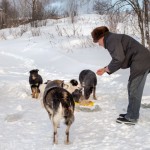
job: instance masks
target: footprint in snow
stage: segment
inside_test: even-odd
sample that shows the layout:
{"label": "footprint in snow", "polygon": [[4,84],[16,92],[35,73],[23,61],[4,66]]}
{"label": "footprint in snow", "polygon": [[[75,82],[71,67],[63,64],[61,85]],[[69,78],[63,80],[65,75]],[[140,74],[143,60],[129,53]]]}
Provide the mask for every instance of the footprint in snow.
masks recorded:
{"label": "footprint in snow", "polygon": [[6,116],[4,120],[8,122],[15,122],[22,119],[23,118],[23,114],[17,113],[13,114],[10,114]]}

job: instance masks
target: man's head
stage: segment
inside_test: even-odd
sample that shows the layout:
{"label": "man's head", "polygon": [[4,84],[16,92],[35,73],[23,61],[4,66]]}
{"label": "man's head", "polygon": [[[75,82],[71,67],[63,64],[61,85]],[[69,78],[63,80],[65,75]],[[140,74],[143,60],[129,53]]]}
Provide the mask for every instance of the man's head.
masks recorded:
{"label": "man's head", "polygon": [[98,27],[94,29],[91,33],[93,40],[94,43],[97,43],[98,41],[99,45],[103,46],[103,39],[105,34],[109,32],[109,29],[105,26],[100,26],[102,27]]}

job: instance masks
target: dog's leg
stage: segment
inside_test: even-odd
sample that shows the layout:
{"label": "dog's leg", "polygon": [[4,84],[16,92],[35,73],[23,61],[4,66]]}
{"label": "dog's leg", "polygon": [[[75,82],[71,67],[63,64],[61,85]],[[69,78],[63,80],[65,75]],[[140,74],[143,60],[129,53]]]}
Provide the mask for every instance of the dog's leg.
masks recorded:
{"label": "dog's leg", "polygon": [[71,125],[67,125],[66,132],[66,139],[65,144],[69,144],[69,130]]}
{"label": "dog's leg", "polygon": [[32,98],[35,98],[35,93],[33,91],[32,96]]}
{"label": "dog's leg", "polygon": [[80,101],[85,100],[85,99],[84,95],[81,95],[80,100]]}
{"label": "dog's leg", "polygon": [[43,104],[48,113],[48,115],[50,119],[50,120],[54,121],[52,120],[53,118],[52,119],[53,114],[53,110],[48,106],[50,105],[45,104],[45,106],[43,102]]}
{"label": "dog's leg", "polygon": [[53,144],[58,144],[57,135],[57,130],[56,132],[54,128],[53,142]]}
{"label": "dog's leg", "polygon": [[50,112],[48,112],[48,113],[50,120],[52,120],[52,116]]}
{"label": "dog's leg", "polygon": [[40,101],[42,109],[43,107],[44,109],[43,97],[43,96],[40,92],[38,98]]}
{"label": "dog's leg", "polygon": [[36,97],[34,98],[38,99],[39,95],[38,91],[37,93],[36,91]]}
{"label": "dog's leg", "polygon": [[32,88],[32,98],[35,98],[35,94],[36,94],[35,88]]}
{"label": "dog's leg", "polygon": [[53,142],[54,144],[58,144],[58,138],[57,131],[58,125],[60,120],[56,119],[58,118],[54,116],[53,119],[53,125],[54,129]]}
{"label": "dog's leg", "polygon": [[57,134],[57,124],[53,122],[54,129],[53,138],[53,143],[56,144],[58,143]]}
{"label": "dog's leg", "polygon": [[96,100],[97,100],[96,95],[96,87],[93,87],[93,99]]}
{"label": "dog's leg", "polygon": [[39,95],[39,90],[37,86],[35,89],[35,98],[38,99]]}
{"label": "dog's leg", "polygon": [[40,99],[40,100],[42,108],[44,108],[43,98]]}

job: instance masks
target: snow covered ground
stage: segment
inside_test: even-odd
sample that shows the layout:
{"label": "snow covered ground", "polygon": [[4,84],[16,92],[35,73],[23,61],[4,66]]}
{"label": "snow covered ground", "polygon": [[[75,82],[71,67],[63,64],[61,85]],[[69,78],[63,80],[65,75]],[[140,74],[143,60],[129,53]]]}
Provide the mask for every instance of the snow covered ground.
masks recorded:
{"label": "snow covered ground", "polygon": [[[125,113],[128,103],[126,87],[128,82],[129,70],[120,70],[112,75],[97,76],[98,80],[97,91],[97,96],[98,100],[94,102],[99,105],[102,111],[97,112],[87,112],[75,111],[75,121],[71,127],[70,131],[71,145],[64,145],[65,133],[65,126],[62,122],[58,131],[58,145],[52,145],[52,138],[53,132],[52,125],[45,110],[41,106],[40,101],[31,98],[31,93],[28,81],[30,70],[38,68],[41,75],[45,81],[49,79],[62,79],[67,81],[73,78],[78,79],[78,76],[81,70],[86,69],[90,69],[96,72],[96,70],[107,65],[111,59],[107,51],[99,46],[94,46],[90,37],[90,33],[95,26],[106,25],[103,19],[96,15],[84,15],[79,18],[74,26],[70,23],[68,19],[62,19],[57,21],[53,20],[48,20],[47,25],[36,29],[29,28],[22,36],[18,37],[14,36],[14,32],[19,34],[21,27],[10,29],[1,30],[0,33],[6,40],[0,40],[0,114],[0,150],[69,150],[121,150],[119,149],[126,150],[149,150],[150,148],[150,107],[150,91],[150,76],[148,76],[143,95],[142,105],[140,113],[140,118],[138,124],[134,126],[129,126],[115,123],[115,121],[119,114],[120,113]],[[32,36],[33,29],[40,33],[40,36]]]}

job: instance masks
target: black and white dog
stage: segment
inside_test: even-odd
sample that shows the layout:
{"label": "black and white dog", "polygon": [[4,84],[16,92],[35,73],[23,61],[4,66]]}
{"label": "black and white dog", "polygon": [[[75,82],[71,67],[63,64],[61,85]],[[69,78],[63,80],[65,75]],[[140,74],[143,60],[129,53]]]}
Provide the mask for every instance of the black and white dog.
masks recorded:
{"label": "black and white dog", "polygon": [[69,142],[69,130],[71,125],[74,121],[74,110],[75,104],[72,96],[68,91],[63,88],[63,81],[61,80],[53,80],[55,81],[50,81],[47,85],[45,89],[43,100],[43,103],[45,108],[48,113],[50,120],[52,120],[54,130],[53,137],[53,143],[57,144],[58,141],[57,136],[57,129],[59,125],[61,119],[64,118],[65,120],[65,124],[67,125],[66,132],[66,144],[70,143]]}
{"label": "black and white dog", "polygon": [[64,89],[65,89],[72,94],[73,98],[75,102],[79,102],[80,99],[82,95],[82,88],[80,84],[79,84],[77,80],[73,79],[68,82],[65,82],[64,85]]}
{"label": "black and white dog", "polygon": [[96,99],[96,91],[97,79],[96,75],[93,71],[86,69],[88,70],[84,70],[80,72],[79,76],[79,80],[81,85],[84,89],[84,99],[89,99],[89,98],[93,91],[93,99],[97,100]]}
{"label": "black and white dog", "polygon": [[43,82],[43,80],[41,76],[41,75],[38,74],[39,69],[38,71],[38,69],[33,69],[35,70],[31,70],[30,73],[29,79],[29,83],[31,87],[32,94],[32,98],[36,98],[37,99],[39,95],[40,92],[39,87]]}
{"label": "black and white dog", "polygon": [[[79,101],[81,96],[82,96],[82,88],[80,84],[79,84],[77,80],[73,79],[72,79],[68,82],[63,81],[65,80],[57,80],[63,82],[61,83],[61,87],[65,89],[71,94],[72,94],[74,101],[77,102]],[[41,101],[42,102],[44,93],[48,88],[54,86],[53,84],[52,86],[53,82],[51,84],[50,80],[46,80],[48,81],[46,82],[45,83],[40,85],[39,90],[40,88],[40,93],[39,98]],[[43,106],[43,102],[42,104],[41,102],[42,106]]]}
{"label": "black and white dog", "polygon": [[65,82],[64,84],[64,88],[71,93],[75,91],[75,89],[80,89],[80,86],[77,80],[73,79],[72,78],[69,82]]}

